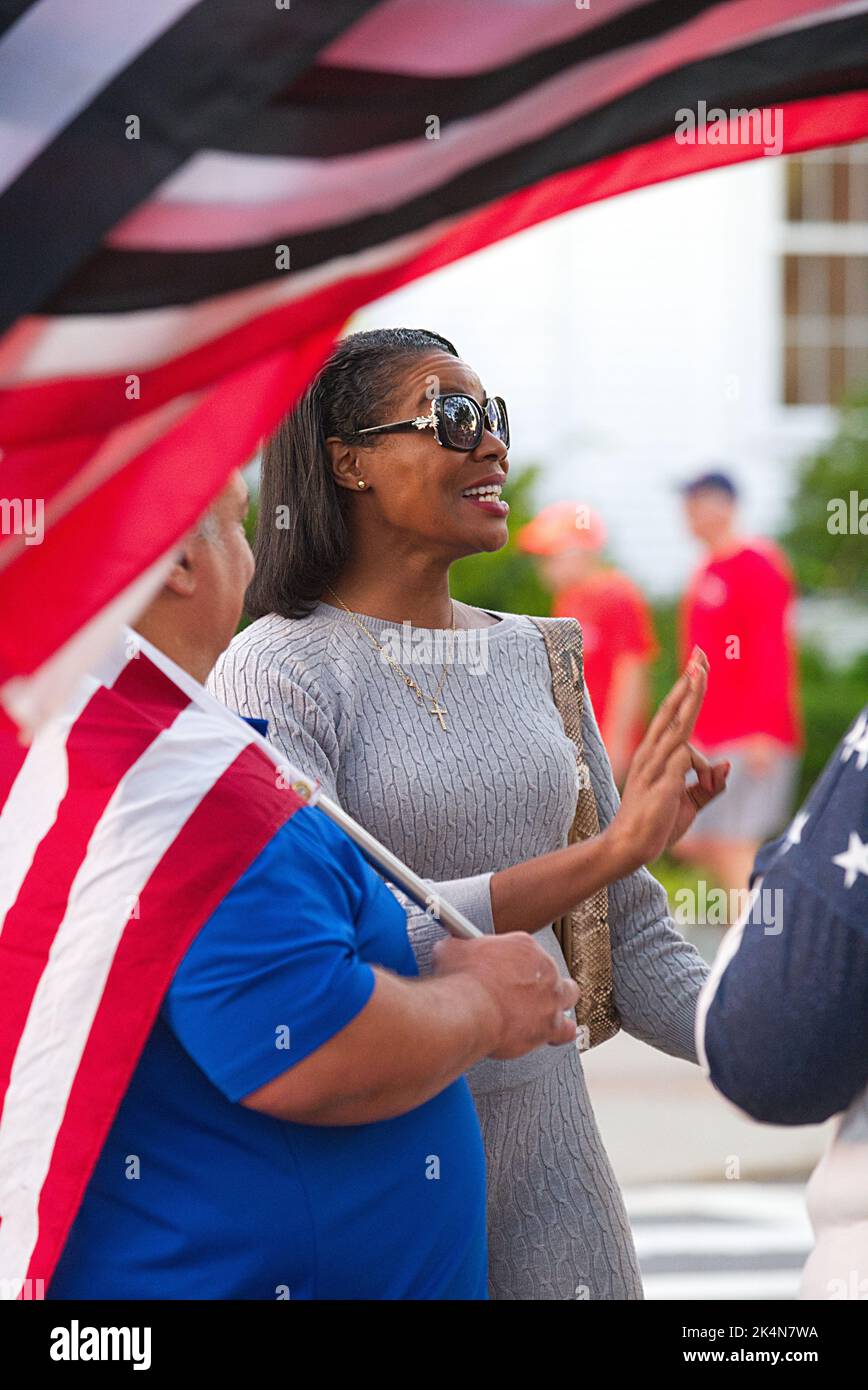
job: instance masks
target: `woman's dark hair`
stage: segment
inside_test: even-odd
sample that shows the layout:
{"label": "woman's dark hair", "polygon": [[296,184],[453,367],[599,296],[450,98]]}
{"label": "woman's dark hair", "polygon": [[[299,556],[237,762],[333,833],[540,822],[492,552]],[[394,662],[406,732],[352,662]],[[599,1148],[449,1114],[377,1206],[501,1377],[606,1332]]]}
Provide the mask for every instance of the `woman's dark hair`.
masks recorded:
{"label": "woman's dark hair", "polygon": [[347,492],[335,482],[325,440],[332,435],[366,448],[373,445],[356,437],[359,430],[388,421],[386,413],[397,388],[401,367],[411,358],[438,348],[458,357],[455,346],[439,334],[423,329],[393,328],[354,333],[342,339],[298,403],[269,440],[263,454],[257,530],[254,546],[256,573],[246,595],[246,609],[253,619],[272,612],[293,618],[307,616],[326,588],[338,575],[348,559]]}

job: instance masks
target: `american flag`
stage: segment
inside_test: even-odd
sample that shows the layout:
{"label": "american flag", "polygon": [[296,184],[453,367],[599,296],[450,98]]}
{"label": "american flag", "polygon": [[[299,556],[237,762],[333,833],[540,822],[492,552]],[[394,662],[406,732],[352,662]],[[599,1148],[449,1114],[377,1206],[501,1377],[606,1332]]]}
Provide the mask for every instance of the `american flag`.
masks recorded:
{"label": "american flag", "polygon": [[0,742],[0,1298],[42,1297],[94,1166],[177,964],[199,928],[275,833],[302,805],[316,802],[316,786],[285,764],[249,725],[224,708],[164,655],[127,629],[79,686],[65,710],[44,724],[27,750],[8,737]]}
{"label": "american flag", "polygon": [[782,153],[855,140],[868,133],[865,4],[813,0],[729,0],[725,3],[644,3],[634,0],[219,0],[0,0],[0,610],[0,724],[34,729],[94,654],[155,592],[174,544],[300,394],[355,308],[451,261],[572,208],[640,186],[762,154],[762,144],[675,139],[679,111],[780,109]]}
{"label": "american flag", "polygon": [[866,1022],[868,976],[868,704],[857,714],[784,834],[761,848],[755,863],[749,905],[725,937],[698,1001],[695,1026],[698,1057],[716,1088],[756,1120],[781,1125],[817,1123],[838,1115],[833,1136],[807,1187],[806,1198],[817,1243],[804,1269],[800,1296],[804,1299],[864,1299],[868,1294],[868,1033]]}

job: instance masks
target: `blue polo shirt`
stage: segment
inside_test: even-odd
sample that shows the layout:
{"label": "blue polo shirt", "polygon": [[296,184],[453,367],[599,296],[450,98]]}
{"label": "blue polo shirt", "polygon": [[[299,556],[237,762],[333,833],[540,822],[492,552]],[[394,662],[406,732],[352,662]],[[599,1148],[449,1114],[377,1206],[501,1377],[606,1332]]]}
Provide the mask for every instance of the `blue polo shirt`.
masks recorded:
{"label": "blue polo shirt", "polygon": [[428,1102],[395,1119],[341,1128],[289,1123],[243,1108],[238,1101],[314,1052],[355,1018],[373,994],[375,963],[406,977],[417,975],[403,909],[345,835],[314,808],[306,807],[282,827],[200,930],[177,971],[101,1154],[48,1292],[54,1299],[314,1299],[480,1299],[486,1296],[485,1173],[479,1125],[465,1080],[456,1081]]}

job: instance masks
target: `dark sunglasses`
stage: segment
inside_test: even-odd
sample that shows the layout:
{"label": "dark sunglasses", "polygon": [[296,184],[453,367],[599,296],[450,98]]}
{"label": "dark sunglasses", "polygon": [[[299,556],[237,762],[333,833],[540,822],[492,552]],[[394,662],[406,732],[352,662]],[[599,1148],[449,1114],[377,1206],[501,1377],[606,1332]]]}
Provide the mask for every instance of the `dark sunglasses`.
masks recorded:
{"label": "dark sunglasses", "polygon": [[443,447],[462,452],[472,451],[478,446],[486,429],[509,448],[509,426],[506,405],[502,397],[492,397],[482,406],[471,396],[460,393],[447,393],[432,397],[430,414],[357,431],[357,435],[385,434],[433,428],[436,441]]}

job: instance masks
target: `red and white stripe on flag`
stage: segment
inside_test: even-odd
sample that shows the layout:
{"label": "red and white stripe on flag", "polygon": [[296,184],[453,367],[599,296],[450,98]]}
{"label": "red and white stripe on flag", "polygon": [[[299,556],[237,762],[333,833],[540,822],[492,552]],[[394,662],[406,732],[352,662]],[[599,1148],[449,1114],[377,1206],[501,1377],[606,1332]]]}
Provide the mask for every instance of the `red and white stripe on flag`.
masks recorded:
{"label": "red and white stripe on flag", "polygon": [[244,722],[225,710],[164,656],[129,633],[106,654],[99,673],[87,677],[64,713],[45,724],[27,750],[6,737],[0,743],[0,1298],[34,1297],[47,1287],[99,1153],[176,967],[194,934],[280,826],[316,795],[315,785],[278,761],[274,751]]}
{"label": "red and white stripe on flag", "polygon": [[564,211],[641,186],[764,154],[761,144],[676,142],[676,113],[682,108],[779,109],[782,154],[868,135],[865,4],[834,0],[696,0],[679,6],[614,0],[585,9],[556,0],[335,0],[325,6],[251,6],[248,0],[133,0],[20,3],[0,40],[0,224],[12,229],[0,247],[0,492],[14,521],[26,504],[42,507],[42,543],[13,524],[0,540],[0,648],[0,726],[34,729],[123,619],[135,615],[159,583],[167,557],[237,464],[244,462],[308,384],[353,310],[419,276]]}

